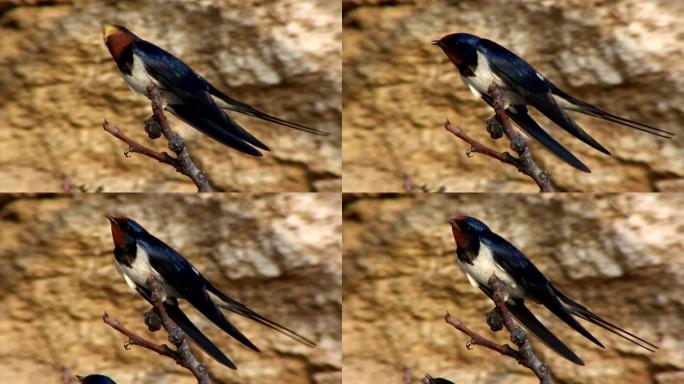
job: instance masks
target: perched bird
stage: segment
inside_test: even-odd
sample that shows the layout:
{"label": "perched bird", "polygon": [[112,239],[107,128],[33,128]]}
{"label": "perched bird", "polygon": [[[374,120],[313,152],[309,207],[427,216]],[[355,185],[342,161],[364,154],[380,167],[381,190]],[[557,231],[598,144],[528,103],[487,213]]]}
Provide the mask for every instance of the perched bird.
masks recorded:
{"label": "perched bird", "polygon": [[255,351],[259,352],[258,348],[231,323],[217,307],[220,307],[248,318],[282,333],[307,346],[314,347],[314,343],[293,331],[265,317],[223,293],[206,279],[193,265],[174,249],[149,233],[134,220],[121,216],[108,216],[114,244],[115,267],[123,276],[127,284],[147,300],[151,301],[151,292],[147,284],[147,278],[154,276],[163,287],[166,295],[164,306],[168,315],[185,333],[191,339],[215,360],[232,369],[237,369],[234,363],[223,353],[190,321],[178,305],[178,299],[185,299],[207,318],[224,331],[244,345]]}
{"label": "perched bird", "polygon": [[490,230],[484,223],[472,217],[459,216],[449,221],[457,247],[456,252],[458,265],[469,281],[474,287],[478,287],[492,299],[493,292],[487,282],[494,273],[505,285],[506,306],[512,315],[529,331],[550,348],[573,363],[584,365],[583,361],[541,323],[525,305],[525,298],[544,306],[576,331],[600,347],[605,347],[575,319],[573,315],[599,326],[653,353],[658,347],[619,327],[603,319],[566,295],[547,279],[524,254],[503,238]]}
{"label": "perched bird", "polygon": [[93,374],[85,377],[78,375],[74,376],[79,380],[79,383],[86,384],[116,384],[113,380],[106,376],[97,374]]}
{"label": "perched bird", "polygon": [[446,379],[440,378],[434,378],[428,374],[427,374],[425,378],[425,383],[428,384],[454,384],[454,383]]}
{"label": "perched bird", "polygon": [[532,106],[563,129],[588,145],[610,156],[609,151],[594,139],[571,119],[565,111],[575,111],[665,138],[672,138],[673,134],[655,127],[614,115],[586,102],[574,98],[557,87],[520,57],[494,42],[468,33],[454,33],[432,42],[443,50],[447,57],[458,69],[462,79],[476,97],[480,97],[491,106],[494,102],[488,91],[493,81],[503,89],[506,114],[527,134],[568,164],[584,172],[590,172],[590,169],[553,138],[529,116],[527,107]]}
{"label": "perched bird", "polygon": [[108,24],[103,27],[104,41],[126,82],[133,91],[147,96],[147,87],[151,83],[157,87],[166,104],[166,109],[176,116],[195,128],[219,142],[246,154],[254,156],[263,156],[257,148],[269,151],[268,147],[237,124],[226,112],[229,111],[241,113],[288,127],[319,135],[327,135],[327,133],[300,124],[294,123],[272,116],[253,107],[232,98],[221,92],[187,65],[173,55],[151,43],[140,38],[122,26]]}

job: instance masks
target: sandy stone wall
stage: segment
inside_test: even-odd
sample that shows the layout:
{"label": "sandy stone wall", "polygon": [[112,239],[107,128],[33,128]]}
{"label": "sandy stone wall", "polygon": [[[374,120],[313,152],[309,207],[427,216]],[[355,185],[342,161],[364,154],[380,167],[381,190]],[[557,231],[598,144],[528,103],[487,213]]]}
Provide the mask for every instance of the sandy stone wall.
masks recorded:
{"label": "sandy stone wall", "polygon": [[559,384],[601,383],[606,384],[675,384],[684,381],[683,331],[684,303],[684,218],[681,213],[684,196],[677,194],[649,195],[569,195],[546,197],[531,195],[432,195],[414,196],[346,196],[344,214],[344,271],[343,344],[344,364],[343,379],[345,383],[400,383],[404,367],[412,368],[415,382],[425,373],[447,377],[459,384],[531,384],[539,381],[515,362],[478,348],[466,350],[466,337],[446,324],[443,319],[446,310],[476,331],[502,343],[510,342],[504,333],[492,334],[484,321],[493,304],[468,283],[455,262],[454,241],[446,218],[458,211],[482,219],[493,230],[514,243],[561,289],[597,313],[660,346],[658,353],[650,353],[587,322],[587,329],[605,344],[606,350],[600,349],[565,325],[543,308],[530,304],[531,309],[587,363],[582,368],[566,361],[533,339],[533,349],[550,365]]}
{"label": "sandy stone wall", "polygon": [[263,352],[257,353],[241,346],[184,302],[180,304],[195,322],[238,365],[238,372],[225,368],[198,351],[198,357],[207,363],[216,383],[253,384],[271,382],[302,384],[332,384],[341,382],[341,294],[341,230],[340,197],[336,194],[290,194],[286,195],[224,196],[149,196],[125,195],[62,197],[40,196],[20,198],[2,196],[0,202],[0,383],[59,383],[63,367],[70,368],[73,373],[105,372],[121,384],[168,383],[189,384],[197,381],[172,361],[138,348],[127,351],[123,348],[124,336],[105,325],[100,319],[105,311],[130,329],[160,343],[167,343],[165,335],[149,333],[143,322],[143,314],[150,306],[129,287],[114,268],[110,227],[103,214],[117,212],[134,218],[151,232],[181,252],[211,281],[225,292],[262,313],[312,338],[319,346],[311,349],[275,332],[235,315],[228,316]]}
{"label": "sandy stone wall", "polygon": [[149,101],[128,89],[102,41],[101,24],[108,21],[125,25],[135,33],[176,55],[229,95],[275,115],[329,132],[330,136],[320,137],[238,116],[237,121],[274,150],[259,160],[226,148],[174,118],[171,124],[186,140],[192,155],[207,172],[218,189],[228,191],[334,191],[340,189],[341,161],[340,146],[341,94],[341,6],[338,0],[283,1],[191,0],[149,0],[141,1],[73,0],[51,6],[0,8],[0,191],[59,191],[67,177],[74,186],[85,186],[86,190],[167,192],[197,190],[191,182],[171,168],[137,156],[126,158],[122,155],[124,144],[104,132],[101,127],[104,117],[135,139],[161,151],[167,149],[162,140],[151,142],[144,133],[143,122],[150,114]]}
{"label": "sandy stone wall", "polygon": [[639,191],[684,189],[684,52],[681,48],[684,43],[684,2],[673,0],[621,0],[615,1],[585,0],[561,1],[533,0],[390,1],[352,1],[345,2],[343,46],[344,74],[344,191],[402,191],[403,174],[410,175],[418,185],[426,184],[432,189],[443,187],[448,191],[538,191],[536,185],[514,169],[481,156],[465,157],[466,144],[445,131],[443,124],[447,118],[478,140],[502,151],[508,150],[508,142],[491,140],[485,129],[485,122],[492,114],[491,109],[472,95],[462,83],[456,69],[431,41],[452,32],[470,32],[496,41],[522,56],[558,86],[573,95],[617,114],[674,132],[677,137],[669,141],[589,117],[573,114],[579,124],[613,153],[612,157],[605,156],[573,138],[544,118],[539,123],[592,169],[591,175],[579,172],[561,163],[535,143],[530,145],[541,166],[549,170],[558,189],[572,191]]}

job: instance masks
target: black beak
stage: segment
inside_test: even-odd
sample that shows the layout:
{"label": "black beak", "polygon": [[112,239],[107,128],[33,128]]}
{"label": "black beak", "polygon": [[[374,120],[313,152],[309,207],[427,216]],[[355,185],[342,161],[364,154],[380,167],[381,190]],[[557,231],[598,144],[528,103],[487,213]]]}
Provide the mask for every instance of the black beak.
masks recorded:
{"label": "black beak", "polygon": [[436,45],[441,47],[442,45],[442,44],[441,40],[433,40],[432,43],[432,45]]}
{"label": "black beak", "polygon": [[115,218],[114,216],[110,215],[105,215],[105,216],[111,223],[119,225],[118,224],[118,223]]}

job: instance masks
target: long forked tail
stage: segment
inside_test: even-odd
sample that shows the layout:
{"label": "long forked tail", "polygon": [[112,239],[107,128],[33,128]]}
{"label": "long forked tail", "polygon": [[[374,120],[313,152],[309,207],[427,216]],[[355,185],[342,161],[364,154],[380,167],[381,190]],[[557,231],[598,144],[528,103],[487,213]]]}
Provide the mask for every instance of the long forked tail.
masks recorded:
{"label": "long forked tail", "polygon": [[655,352],[659,347],[611,323],[590,311],[585,307],[570,298],[553,285],[552,286],[553,291],[572,314],[603,328],[651,352]]}
{"label": "long forked tail", "polygon": [[228,310],[250,319],[279,332],[307,346],[312,348],[316,346],[314,342],[286,327],[252,310],[243,304],[231,298],[224,294],[210,283],[206,289],[216,297],[215,304],[220,307]]}
{"label": "long forked tail", "polygon": [[326,136],[330,133],[319,130],[300,124],[292,122],[270,115],[247,104],[234,99],[226,95],[217,89],[212,87],[209,93],[218,99],[214,99],[221,108],[232,111],[244,114],[287,127],[317,135]]}
{"label": "long forked tail", "polygon": [[506,110],[507,115],[529,136],[543,146],[557,157],[571,166],[581,171],[589,173],[591,172],[590,168],[577,158],[569,151],[554,139],[529,116],[527,109],[523,106],[516,106],[514,110],[510,108]]}
{"label": "long forked tail", "polygon": [[569,105],[564,106],[564,108],[606,120],[618,124],[625,126],[663,138],[670,139],[674,138],[674,133],[649,125],[625,118],[612,114],[593,105],[580,100],[576,99],[557,89],[553,92],[566,100]]}

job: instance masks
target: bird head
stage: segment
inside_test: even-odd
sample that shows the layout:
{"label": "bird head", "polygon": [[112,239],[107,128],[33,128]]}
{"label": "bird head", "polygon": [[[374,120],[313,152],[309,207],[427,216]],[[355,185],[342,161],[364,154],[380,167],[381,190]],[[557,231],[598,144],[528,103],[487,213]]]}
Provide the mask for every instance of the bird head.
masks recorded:
{"label": "bird head", "polygon": [[75,375],[75,376],[79,381],[79,383],[86,384],[116,384],[113,380],[106,376],[97,374],[93,374],[95,375],[89,375],[85,377],[79,375]]}
{"label": "bird head", "polygon": [[439,46],[443,50],[452,63],[457,66],[461,64],[468,57],[476,54],[476,45],[479,39],[477,36],[465,33],[453,33],[445,36],[438,40],[433,40],[431,44]]}
{"label": "bird head", "polygon": [[426,374],[425,381],[424,379],[425,384],[454,384],[454,383],[448,380],[441,378],[434,378],[428,374],[427,376]]}
{"label": "bird head", "polygon": [[458,215],[448,221],[451,225],[454,238],[458,246],[467,246],[472,241],[478,239],[481,235],[490,231],[488,227],[482,222],[472,217],[463,215]]}
{"label": "bird head", "polygon": [[139,38],[123,26],[111,24],[105,24],[103,27],[103,38],[113,58],[117,60],[121,57],[125,49],[131,46],[132,43]]}
{"label": "bird head", "polygon": [[135,239],[139,236],[147,233],[145,229],[133,220],[124,216],[116,215],[105,215],[110,222],[113,240],[116,248],[126,248],[135,243]]}

